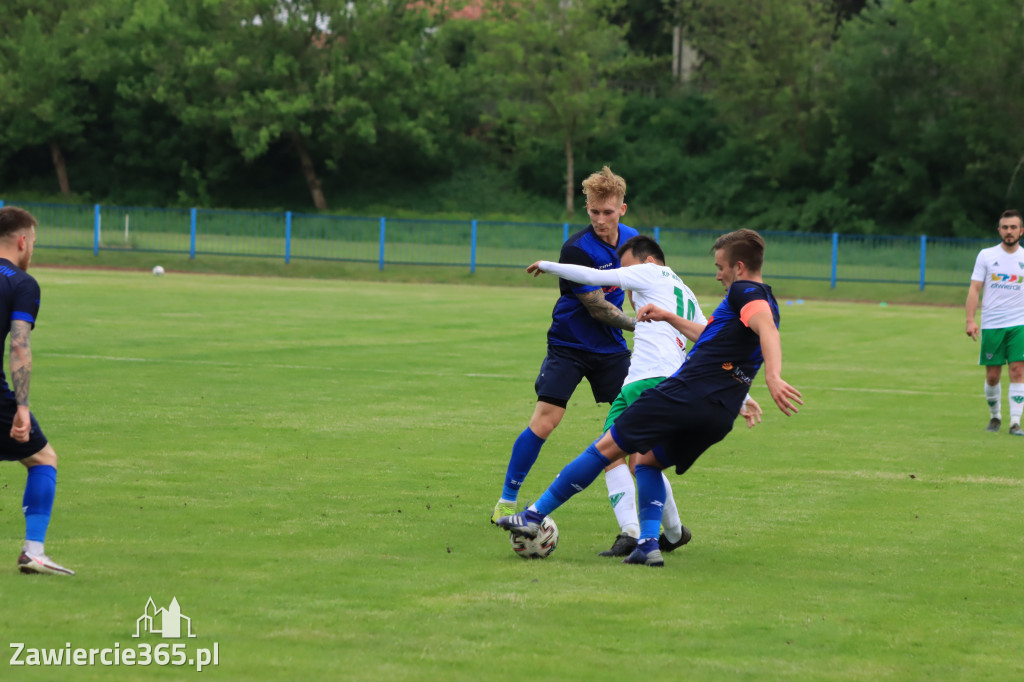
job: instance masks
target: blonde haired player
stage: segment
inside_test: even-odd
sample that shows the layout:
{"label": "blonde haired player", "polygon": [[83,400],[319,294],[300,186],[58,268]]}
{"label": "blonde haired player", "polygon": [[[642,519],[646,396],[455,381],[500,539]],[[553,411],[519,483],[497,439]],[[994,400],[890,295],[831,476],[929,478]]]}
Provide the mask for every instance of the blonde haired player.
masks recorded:
{"label": "blonde haired player", "polygon": [[[621,288],[579,284],[563,279],[559,281],[559,295],[552,312],[552,321],[547,334],[547,351],[534,385],[537,400],[529,424],[513,442],[500,497],[491,514],[491,523],[504,516],[515,513],[519,491],[546,441],[563,418],[570,398],[583,378],[587,379],[596,403],[613,402],[629,369],[630,354],[621,330],[634,330],[635,318],[622,312],[625,295]],[[558,262],[605,270],[620,268],[617,249],[629,239],[637,235],[637,231],[619,222],[626,212],[626,182],[606,166],[583,181],[590,226],[570,236],[562,246]]]}

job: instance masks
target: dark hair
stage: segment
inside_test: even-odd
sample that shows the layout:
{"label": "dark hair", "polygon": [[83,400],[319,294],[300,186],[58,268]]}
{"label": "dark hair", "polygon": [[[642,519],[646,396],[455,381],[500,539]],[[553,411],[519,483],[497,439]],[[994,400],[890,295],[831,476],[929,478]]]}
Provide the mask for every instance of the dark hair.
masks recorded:
{"label": "dark hair", "polygon": [[634,257],[641,262],[645,261],[649,256],[653,256],[660,264],[665,265],[665,259],[664,253],[659,244],[651,237],[644,235],[638,235],[626,241],[623,245],[618,248],[617,253],[620,259],[626,252],[632,252]]}
{"label": "dark hair", "polygon": [[763,266],[765,243],[762,237],[755,231],[743,228],[720,236],[715,242],[712,248],[712,253],[724,248],[728,264],[732,266],[739,262],[743,262],[749,272],[759,273]]}
{"label": "dark hair", "polygon": [[1004,219],[1011,218],[1016,218],[1024,224],[1024,219],[1022,219],[1021,214],[1018,210],[1014,209],[1008,209],[1003,212],[1000,217],[1000,221]]}
{"label": "dark hair", "polygon": [[30,229],[38,225],[37,220],[27,211],[15,206],[7,206],[0,209],[0,238],[8,236],[23,229]]}

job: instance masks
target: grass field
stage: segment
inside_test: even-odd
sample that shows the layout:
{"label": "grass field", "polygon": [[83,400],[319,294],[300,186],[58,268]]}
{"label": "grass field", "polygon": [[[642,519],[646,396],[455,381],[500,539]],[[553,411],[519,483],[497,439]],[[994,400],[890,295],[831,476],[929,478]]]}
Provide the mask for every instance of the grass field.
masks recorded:
{"label": "grass field", "polygon": [[[13,565],[24,529],[20,509],[24,472],[17,464],[0,465],[0,532],[9,551],[0,569],[4,639],[34,648],[127,648],[184,642],[188,653],[218,645],[219,661],[200,676],[228,680],[630,680],[1018,680],[1024,678],[1024,611],[1020,609],[1024,442],[983,432],[987,418],[976,346],[962,334],[962,309],[810,301],[783,307],[784,377],[803,391],[807,405],[792,419],[767,406],[765,423],[751,431],[738,429],[673,484],[685,522],[695,533],[691,544],[667,557],[664,570],[629,567],[598,556],[617,531],[600,481],[553,514],[561,530],[560,546],[547,561],[524,562],[487,520],[500,489],[509,448],[529,417],[555,281],[524,287],[323,280],[38,268],[44,303],[34,338],[33,408],[61,458],[57,503],[46,550],[79,574],[69,579],[20,576]],[[593,404],[583,386],[524,487],[524,497],[535,498],[561,467],[599,434],[605,409]],[[185,667],[10,667],[8,650],[0,680],[195,679],[196,670]],[[132,638],[149,597],[161,608],[177,597],[196,639]],[[753,395],[771,403],[760,379]]]}

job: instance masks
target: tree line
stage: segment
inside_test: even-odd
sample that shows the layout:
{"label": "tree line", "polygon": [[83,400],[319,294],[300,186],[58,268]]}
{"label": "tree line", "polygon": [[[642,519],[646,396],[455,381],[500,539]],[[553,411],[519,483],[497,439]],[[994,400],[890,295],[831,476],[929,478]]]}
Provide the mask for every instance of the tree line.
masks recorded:
{"label": "tree line", "polygon": [[1023,0],[428,0],[7,0],[0,35],[0,194],[27,193],[117,203],[335,210],[374,205],[580,215],[579,182],[605,162],[628,179],[631,210],[648,222],[699,227],[744,225],[763,230],[975,236],[989,234],[1003,208],[1024,206],[1024,63],[1018,47],[1024,26]]}

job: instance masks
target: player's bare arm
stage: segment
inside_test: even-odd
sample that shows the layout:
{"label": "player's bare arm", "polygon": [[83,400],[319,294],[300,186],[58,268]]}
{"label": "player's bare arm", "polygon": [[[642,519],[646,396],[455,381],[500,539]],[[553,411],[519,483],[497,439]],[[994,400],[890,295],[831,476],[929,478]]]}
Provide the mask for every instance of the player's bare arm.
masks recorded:
{"label": "player's bare arm", "polygon": [[765,380],[772,398],[781,411],[787,416],[798,413],[797,405],[803,405],[801,393],[781,378],[782,353],[780,336],[769,309],[765,305],[765,309],[756,312],[749,320],[749,328],[758,334],[762,353],[764,360]]}
{"label": "player's bare arm", "polygon": [[12,438],[20,442],[27,442],[31,426],[29,414],[29,397],[30,379],[32,364],[32,355],[30,343],[31,324],[22,320],[13,320],[11,324],[10,337],[10,366],[12,385],[16,397],[17,408],[10,434]]}
{"label": "player's bare arm", "polygon": [[598,290],[576,295],[594,319],[607,325],[632,332],[635,328],[635,319],[626,314],[620,309],[605,299],[603,291]]}
{"label": "player's bare arm", "polygon": [[972,279],[965,305],[966,315],[966,335],[976,341],[980,338],[980,330],[976,322],[976,314],[979,298],[983,283]]}
{"label": "player's bare arm", "polygon": [[689,340],[695,342],[707,326],[684,318],[677,314],[659,307],[653,303],[649,303],[640,308],[637,312],[637,321],[644,322],[666,321]]}

